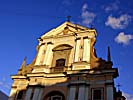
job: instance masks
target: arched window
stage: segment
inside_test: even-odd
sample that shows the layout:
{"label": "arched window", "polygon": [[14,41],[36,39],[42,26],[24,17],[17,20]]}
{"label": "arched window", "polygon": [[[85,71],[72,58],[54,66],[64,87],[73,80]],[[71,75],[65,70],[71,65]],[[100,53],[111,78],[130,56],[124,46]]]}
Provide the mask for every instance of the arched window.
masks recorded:
{"label": "arched window", "polygon": [[51,99],[49,100],[63,100],[62,97],[63,96],[56,95],[55,96],[51,96]]}
{"label": "arched window", "polygon": [[65,66],[65,59],[61,58],[62,59],[57,59],[56,62],[56,67],[60,67]]}
{"label": "arched window", "polygon": [[42,100],[66,100],[65,96],[64,95],[64,94],[59,91],[53,91],[49,93],[44,97],[44,99]]}
{"label": "arched window", "polygon": [[69,61],[72,61],[70,59],[71,57],[70,56],[72,52],[71,51],[73,47],[67,44],[63,44],[59,45],[55,47],[52,49],[53,53],[52,66],[60,67],[63,66],[61,67],[65,66],[69,66]]}

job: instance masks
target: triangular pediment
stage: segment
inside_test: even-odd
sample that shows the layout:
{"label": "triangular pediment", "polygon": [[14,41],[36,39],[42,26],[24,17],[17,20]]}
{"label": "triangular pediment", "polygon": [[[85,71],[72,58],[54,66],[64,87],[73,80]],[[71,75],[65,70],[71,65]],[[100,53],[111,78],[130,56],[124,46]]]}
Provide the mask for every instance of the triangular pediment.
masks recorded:
{"label": "triangular pediment", "polygon": [[47,32],[42,36],[40,37],[42,38],[54,36],[68,35],[72,35],[78,32],[80,32],[90,30],[86,27],[80,26],[81,25],[74,24],[70,22],[64,22],[64,23],[57,27],[53,29],[48,32]]}

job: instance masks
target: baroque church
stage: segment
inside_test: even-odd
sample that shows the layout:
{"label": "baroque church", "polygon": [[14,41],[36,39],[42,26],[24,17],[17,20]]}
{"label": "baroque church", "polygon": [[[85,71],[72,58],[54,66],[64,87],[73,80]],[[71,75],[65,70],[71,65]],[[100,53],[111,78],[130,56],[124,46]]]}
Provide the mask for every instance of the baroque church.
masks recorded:
{"label": "baroque church", "polygon": [[62,24],[56,28],[55,28],[44,34],[38,39],[39,43],[36,48],[37,52],[36,56],[30,64],[26,64],[26,60],[25,58],[17,74],[11,76],[14,82],[13,83],[11,89],[9,100],[125,100],[125,98],[120,90],[117,93],[114,83],[114,78],[117,78],[119,76],[117,68],[112,68],[113,64],[111,60],[110,53],[110,48],[108,47],[107,61],[103,59],[97,57],[94,46],[96,42],[97,31],[93,28],[89,28],[76,24],[67,21]]}

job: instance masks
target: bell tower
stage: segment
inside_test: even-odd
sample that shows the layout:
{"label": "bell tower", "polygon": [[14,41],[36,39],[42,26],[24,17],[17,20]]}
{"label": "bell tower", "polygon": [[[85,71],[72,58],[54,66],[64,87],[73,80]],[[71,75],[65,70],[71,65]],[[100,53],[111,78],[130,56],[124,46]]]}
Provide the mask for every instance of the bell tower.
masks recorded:
{"label": "bell tower", "polygon": [[10,95],[10,96],[9,100],[64,100],[114,100],[114,78],[118,77],[118,73],[117,68],[112,68],[113,63],[111,61],[110,50],[108,47],[108,57],[107,61],[97,57],[96,55],[96,51],[94,47],[96,40],[97,33],[95,29],[84,27],[70,22],[66,22],[61,25],[47,32],[38,39],[39,43],[36,48],[37,52],[36,56],[32,62],[30,64],[26,65],[26,60],[25,58],[18,72],[18,74],[14,75],[11,76],[14,81]]}

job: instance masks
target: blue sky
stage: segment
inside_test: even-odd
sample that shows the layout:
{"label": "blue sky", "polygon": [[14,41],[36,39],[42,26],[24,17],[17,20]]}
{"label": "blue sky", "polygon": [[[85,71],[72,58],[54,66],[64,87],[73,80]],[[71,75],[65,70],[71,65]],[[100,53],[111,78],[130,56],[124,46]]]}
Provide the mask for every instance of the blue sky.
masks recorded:
{"label": "blue sky", "polygon": [[38,43],[37,39],[43,34],[53,28],[56,27],[66,21],[66,16],[71,15],[71,22],[83,25],[84,26],[89,27],[93,24],[96,29],[98,34],[97,38],[97,42],[95,46],[97,53],[98,57],[102,57],[103,59],[107,59],[107,46],[111,46],[111,54],[113,63],[113,67],[117,67],[119,70],[119,77],[115,80],[115,84],[121,83],[121,89],[128,98],[128,100],[133,100],[133,77],[132,79],[133,73],[133,52],[132,54],[133,48],[133,28],[132,30],[133,22],[133,1],[131,0],[73,0],[18,0],[0,0],[0,47],[1,45],[0,52],[0,63],[1,61],[0,69],[1,67],[0,74],[0,89],[4,92],[9,95],[10,88],[13,81],[11,80],[10,75],[16,74],[25,56],[27,57],[27,63],[30,63],[36,55],[36,47]]}

